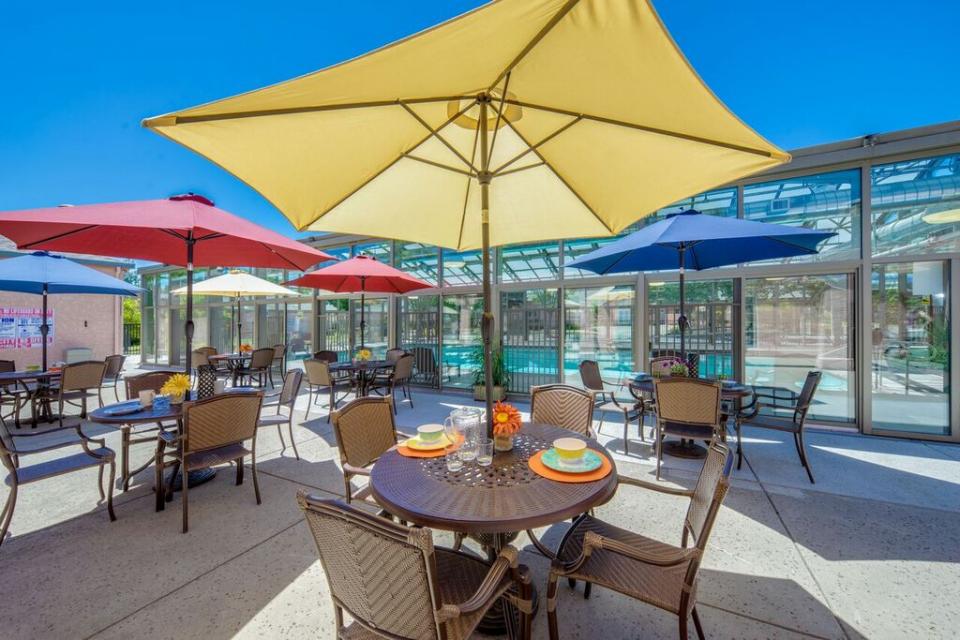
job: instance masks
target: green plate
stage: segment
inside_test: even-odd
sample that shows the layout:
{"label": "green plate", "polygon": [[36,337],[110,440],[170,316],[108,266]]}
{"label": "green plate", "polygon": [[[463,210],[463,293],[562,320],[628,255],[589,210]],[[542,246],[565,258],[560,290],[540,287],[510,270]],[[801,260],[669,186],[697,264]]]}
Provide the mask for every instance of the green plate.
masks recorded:
{"label": "green plate", "polygon": [[584,454],[577,462],[572,464],[561,460],[556,450],[552,448],[544,451],[541,460],[545,466],[553,470],[568,473],[587,473],[599,469],[602,465],[602,459],[600,454],[588,449]]}

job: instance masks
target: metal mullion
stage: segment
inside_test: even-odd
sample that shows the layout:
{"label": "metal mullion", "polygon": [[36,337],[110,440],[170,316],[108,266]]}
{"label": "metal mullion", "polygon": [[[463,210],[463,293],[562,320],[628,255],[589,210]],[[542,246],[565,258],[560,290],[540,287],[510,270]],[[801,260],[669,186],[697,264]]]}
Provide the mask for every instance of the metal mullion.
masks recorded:
{"label": "metal mullion", "polygon": [[855,309],[854,326],[860,328],[856,344],[855,362],[857,369],[855,396],[856,416],[856,423],[859,430],[864,433],[872,433],[873,358],[872,285],[873,262],[872,257],[872,197],[871,162],[861,162],[860,190],[861,194],[861,234],[860,238],[861,254],[861,264],[857,271],[855,299],[858,303]]}
{"label": "metal mullion", "polygon": [[952,260],[948,262],[949,270],[949,278],[947,290],[949,298],[949,306],[947,307],[950,344],[949,378],[950,382],[948,399],[949,405],[949,433],[945,438],[951,441],[960,441],[960,402],[956,396],[955,390],[960,390],[960,361],[960,324],[954,320],[960,317],[960,296],[956,295],[957,288],[955,283],[960,283],[960,261]]}

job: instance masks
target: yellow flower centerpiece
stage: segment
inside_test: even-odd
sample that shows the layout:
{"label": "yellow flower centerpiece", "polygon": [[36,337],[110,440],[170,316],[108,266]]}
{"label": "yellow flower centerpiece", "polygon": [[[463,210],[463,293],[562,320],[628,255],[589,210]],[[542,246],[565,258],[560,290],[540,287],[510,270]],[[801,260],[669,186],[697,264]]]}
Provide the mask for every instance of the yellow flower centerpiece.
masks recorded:
{"label": "yellow flower centerpiece", "polygon": [[248,353],[253,351],[253,347],[251,344],[245,343],[240,345],[240,352],[243,353]]}
{"label": "yellow flower centerpiece", "polygon": [[362,362],[366,362],[370,360],[372,356],[371,350],[366,348],[362,348],[357,351],[356,355],[356,359]]}
{"label": "yellow flower centerpiece", "polygon": [[493,424],[494,446],[497,451],[508,451],[512,450],[514,437],[520,430],[522,423],[520,412],[511,404],[502,402],[498,402],[494,405],[493,412]]}
{"label": "yellow flower centerpiece", "polygon": [[183,402],[185,395],[189,390],[192,385],[188,376],[184,374],[173,374],[167,380],[161,388],[161,393],[170,396],[171,404],[179,404]]}

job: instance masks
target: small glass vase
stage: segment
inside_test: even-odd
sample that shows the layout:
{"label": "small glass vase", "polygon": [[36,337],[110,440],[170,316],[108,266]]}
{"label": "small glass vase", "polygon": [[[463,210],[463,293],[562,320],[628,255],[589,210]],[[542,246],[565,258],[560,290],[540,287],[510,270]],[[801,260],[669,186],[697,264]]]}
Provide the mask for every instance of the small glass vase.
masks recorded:
{"label": "small glass vase", "polygon": [[170,403],[174,405],[181,405],[184,401],[184,393],[180,392],[182,393],[170,394]]}
{"label": "small glass vase", "polygon": [[493,439],[494,441],[494,449],[498,452],[503,452],[512,451],[514,444],[514,434],[495,434]]}

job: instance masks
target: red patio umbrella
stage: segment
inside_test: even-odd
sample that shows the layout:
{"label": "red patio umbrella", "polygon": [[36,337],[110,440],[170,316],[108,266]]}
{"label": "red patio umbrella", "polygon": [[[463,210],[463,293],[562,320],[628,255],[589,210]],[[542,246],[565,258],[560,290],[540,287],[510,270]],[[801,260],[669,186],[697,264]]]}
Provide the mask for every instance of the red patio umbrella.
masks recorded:
{"label": "red patio umbrella", "polygon": [[405,293],[419,289],[430,288],[432,285],[381,262],[370,256],[358,256],[306,274],[285,284],[289,286],[299,286],[345,293],[361,293],[361,347],[364,347],[364,331],[365,327],[364,304],[365,292],[398,293]]}
{"label": "red patio umbrella", "polygon": [[21,248],[139,259],[186,267],[188,288],[185,330],[188,373],[193,334],[192,305],[193,270],[197,266],[284,268],[303,270],[316,263],[336,259],[327,254],[216,207],[208,198],[187,193],[166,199],[57,207],[18,211],[0,212],[0,234],[9,238]]}

